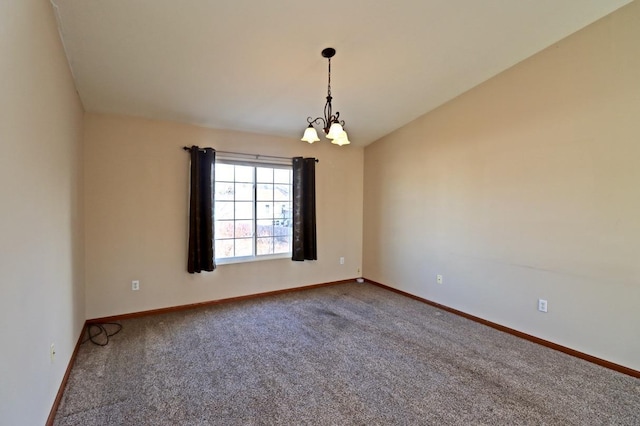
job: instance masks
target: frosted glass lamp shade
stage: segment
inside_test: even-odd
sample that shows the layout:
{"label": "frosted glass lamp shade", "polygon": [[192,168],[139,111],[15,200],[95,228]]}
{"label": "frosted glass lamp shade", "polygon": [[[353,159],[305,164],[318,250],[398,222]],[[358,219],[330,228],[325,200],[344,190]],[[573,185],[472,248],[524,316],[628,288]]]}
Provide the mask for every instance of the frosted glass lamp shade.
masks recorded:
{"label": "frosted glass lamp shade", "polygon": [[306,129],[303,136],[301,140],[310,143],[310,144],[320,140],[317,133],[315,129],[312,125],[309,125]]}
{"label": "frosted glass lamp shade", "polygon": [[334,139],[340,135],[343,130],[342,126],[337,122],[333,122],[330,127],[329,132],[327,135],[328,140],[329,139]]}
{"label": "frosted glass lamp shade", "polygon": [[343,130],[338,136],[331,141],[332,143],[340,146],[350,144],[346,131]]}

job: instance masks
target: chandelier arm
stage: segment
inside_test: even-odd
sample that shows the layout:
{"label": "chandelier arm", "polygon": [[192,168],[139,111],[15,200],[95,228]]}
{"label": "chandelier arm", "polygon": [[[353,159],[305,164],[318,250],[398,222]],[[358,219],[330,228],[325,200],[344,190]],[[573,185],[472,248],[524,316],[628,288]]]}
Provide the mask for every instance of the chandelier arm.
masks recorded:
{"label": "chandelier arm", "polygon": [[318,117],[314,119],[311,118],[313,117],[308,117],[307,120],[308,124],[310,125],[314,124],[319,125],[326,126],[326,122],[324,118],[322,117]]}

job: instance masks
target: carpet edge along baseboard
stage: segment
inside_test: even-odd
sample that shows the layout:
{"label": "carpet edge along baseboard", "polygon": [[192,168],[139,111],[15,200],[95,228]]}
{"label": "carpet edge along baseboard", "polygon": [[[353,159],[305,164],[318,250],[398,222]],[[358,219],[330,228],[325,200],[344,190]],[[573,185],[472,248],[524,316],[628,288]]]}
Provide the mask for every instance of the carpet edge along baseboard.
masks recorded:
{"label": "carpet edge along baseboard", "polygon": [[437,308],[462,317],[512,335],[569,355],[579,358],[592,363],[636,378],[640,378],[640,371],[596,357],[576,350],[532,335],[517,330],[467,313],[415,295],[381,283],[365,278],[366,282],[413,299]]}
{"label": "carpet edge along baseboard", "polygon": [[265,297],[292,292],[302,291],[322,287],[343,284],[353,282],[357,279],[355,278],[349,279],[290,288],[239,296],[194,303],[142,311],[103,317],[88,319],[86,320],[87,324],[103,323],[141,317],[168,313],[198,308],[219,304]]}
{"label": "carpet edge along baseboard", "polygon": [[202,302],[137,312],[85,320],[79,337],[69,362],[45,425],[52,426],[68,380],[71,370],[73,366],[87,326],[91,324],[109,322],[146,316],[174,312],[223,303],[258,298],[291,292],[302,291],[327,286],[343,284],[355,281],[356,278],[349,279],[317,284],[278,290],[248,295]]}
{"label": "carpet edge along baseboard", "polygon": [[[355,278],[337,281],[310,285],[248,295],[196,303],[124,314],[98,318],[88,319],[85,322],[69,362],[46,423],[47,426],[52,426],[72,368],[74,364],[87,325],[97,323],[109,322],[146,316],[186,310],[218,304],[257,298],[292,292],[301,291],[327,286],[343,284],[354,282]],[[365,282],[410,298],[451,313],[498,330],[532,342],[570,355],[632,377],[640,378],[640,371],[636,370],[545,340],[455,309],[369,279],[365,278]]]}

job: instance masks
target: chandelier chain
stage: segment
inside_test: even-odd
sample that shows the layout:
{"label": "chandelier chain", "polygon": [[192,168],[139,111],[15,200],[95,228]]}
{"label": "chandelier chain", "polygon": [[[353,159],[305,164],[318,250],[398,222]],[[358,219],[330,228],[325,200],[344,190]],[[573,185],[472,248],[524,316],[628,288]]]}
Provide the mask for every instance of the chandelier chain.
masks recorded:
{"label": "chandelier chain", "polygon": [[331,96],[331,58],[328,58],[328,96]]}

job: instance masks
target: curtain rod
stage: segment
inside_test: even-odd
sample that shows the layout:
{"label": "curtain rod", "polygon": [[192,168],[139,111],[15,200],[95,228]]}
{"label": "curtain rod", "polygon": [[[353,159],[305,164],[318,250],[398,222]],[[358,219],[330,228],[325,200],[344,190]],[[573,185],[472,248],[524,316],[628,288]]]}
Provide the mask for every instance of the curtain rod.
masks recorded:
{"label": "curtain rod", "polygon": [[[268,158],[284,160],[290,160],[293,158],[289,157],[274,156],[268,155],[252,154],[246,153],[226,151],[215,150],[216,153],[233,155],[238,155],[250,157],[257,159],[264,158]],[[183,146],[183,150],[190,152],[192,147]],[[210,149],[214,150],[214,148],[208,147],[204,148],[200,148],[200,150]],[[315,163],[319,163],[319,159],[315,159]]]}

